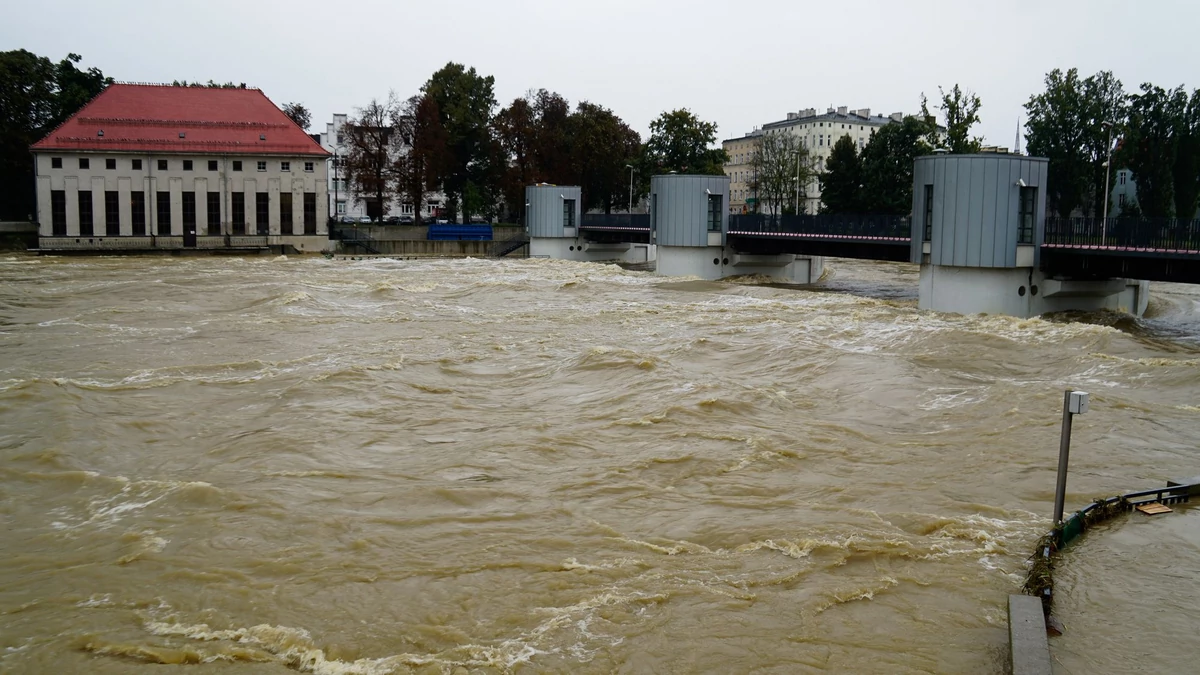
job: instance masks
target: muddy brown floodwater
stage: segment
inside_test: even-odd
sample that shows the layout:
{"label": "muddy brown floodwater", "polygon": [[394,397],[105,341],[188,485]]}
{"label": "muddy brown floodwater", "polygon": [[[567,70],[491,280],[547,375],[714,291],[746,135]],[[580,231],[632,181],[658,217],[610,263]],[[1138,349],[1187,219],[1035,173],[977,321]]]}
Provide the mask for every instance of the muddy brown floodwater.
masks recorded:
{"label": "muddy brown floodwater", "polygon": [[[1200,287],[1156,284],[1150,319],[1081,314],[1037,320],[918,312],[914,266],[831,260],[832,277],[813,289],[669,279],[608,266],[539,260],[347,261],[292,259],[37,258],[14,254],[0,261],[0,671],[30,673],[142,673],[188,663],[187,673],[730,673],[879,672],[1000,673],[1007,665],[1006,596],[1018,589],[1033,542],[1050,524],[1062,390],[1072,386],[1092,393],[1091,412],[1076,423],[1068,506],[1200,471]],[[1200,515],[1183,506],[1170,516],[1122,518],[1087,538],[1063,560],[1059,608],[1069,632],[1052,643],[1062,673],[1193,670],[1200,602]]]}

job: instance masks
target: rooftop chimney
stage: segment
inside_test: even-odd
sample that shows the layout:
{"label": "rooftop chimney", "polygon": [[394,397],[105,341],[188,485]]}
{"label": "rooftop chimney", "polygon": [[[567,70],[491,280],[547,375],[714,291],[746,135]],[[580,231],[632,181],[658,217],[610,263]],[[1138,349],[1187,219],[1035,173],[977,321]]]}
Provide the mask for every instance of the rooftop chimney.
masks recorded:
{"label": "rooftop chimney", "polygon": [[902,122],[904,116],[902,112],[895,112],[890,115],[890,119],[896,122]]}
{"label": "rooftop chimney", "polygon": [[838,107],[837,112],[842,115],[846,115],[848,112],[848,107],[846,106],[842,106]]}

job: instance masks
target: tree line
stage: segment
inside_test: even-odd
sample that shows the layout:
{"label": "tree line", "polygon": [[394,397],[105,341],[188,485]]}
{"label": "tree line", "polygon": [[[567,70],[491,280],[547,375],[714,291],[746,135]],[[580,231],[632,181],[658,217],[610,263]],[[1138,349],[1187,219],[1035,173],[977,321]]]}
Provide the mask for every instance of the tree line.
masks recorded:
{"label": "tree line", "polygon": [[594,102],[580,101],[573,107],[562,95],[545,89],[533,90],[500,108],[494,95],[494,77],[481,75],[473,68],[452,62],[435,72],[416,94],[404,100],[392,93],[385,99],[373,99],[348,120],[341,133],[346,156],[337,158],[339,171],[373,218],[382,215],[385,205],[395,201],[412,206],[416,219],[434,191],[445,194],[444,218],[469,220],[473,216],[519,222],[523,219],[525,186],[541,183],[581,186],[583,209],[611,212],[646,194],[651,174],[671,172],[722,175],[725,152],[711,147],[716,140],[717,124],[701,120],[685,109],[666,112],[651,123],[647,141],[609,108]]}
{"label": "tree line", "polygon": [[[1120,169],[1129,170],[1136,185],[1136,198],[1123,205],[1121,216],[1196,218],[1200,204],[1200,89],[1189,91],[1182,85],[1169,90],[1146,82],[1135,93],[1128,93],[1111,71],[1102,71],[1082,79],[1075,68],[1064,72],[1058,68],[1045,75],[1045,91],[1032,95],[1026,104],[1025,138],[1027,154],[1049,159],[1046,193],[1048,212],[1059,217],[1102,217],[1107,212]],[[957,154],[979,152],[982,139],[971,136],[971,128],[979,122],[980,97],[955,85],[950,91],[939,90],[940,127],[923,96],[920,114],[880,128],[860,153],[848,135],[834,145],[825,170],[819,174],[823,213],[906,213],[911,211],[913,158],[940,149]]]}

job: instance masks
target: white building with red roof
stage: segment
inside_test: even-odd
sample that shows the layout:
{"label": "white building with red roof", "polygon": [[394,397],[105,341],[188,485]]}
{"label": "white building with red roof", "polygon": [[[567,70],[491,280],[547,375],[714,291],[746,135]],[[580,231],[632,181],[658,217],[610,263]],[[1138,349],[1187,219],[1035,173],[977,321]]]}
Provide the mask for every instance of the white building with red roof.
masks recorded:
{"label": "white building with red roof", "polygon": [[113,84],[32,148],[36,162],[40,249],[70,249],[259,248],[291,246],[303,252],[328,249],[328,152],[294,123],[259,90],[131,84]]}

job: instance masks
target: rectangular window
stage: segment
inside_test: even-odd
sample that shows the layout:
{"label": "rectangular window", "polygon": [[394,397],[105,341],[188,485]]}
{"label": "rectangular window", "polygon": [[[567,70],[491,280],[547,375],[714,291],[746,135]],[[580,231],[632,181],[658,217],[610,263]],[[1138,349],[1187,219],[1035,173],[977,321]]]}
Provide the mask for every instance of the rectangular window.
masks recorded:
{"label": "rectangular window", "polygon": [[256,227],[258,235],[267,235],[269,232],[269,193],[260,192],[256,194]]}
{"label": "rectangular window", "polygon": [[208,160],[208,171],[213,172],[218,171],[218,162],[215,160]]}
{"label": "rectangular window", "polygon": [[232,162],[232,170],[236,172],[242,171],[242,161],[236,160]]}
{"label": "rectangular window", "polygon": [[723,195],[717,194],[709,194],[708,201],[707,228],[709,232],[718,232],[722,231],[722,217],[724,202]]}
{"label": "rectangular window", "polygon": [[183,171],[193,171],[193,160],[183,160],[182,165],[183,163]]}
{"label": "rectangular window", "polygon": [[317,232],[317,210],[316,193],[306,192],[303,197],[304,201],[303,206],[304,229],[305,235],[315,235]]}
{"label": "rectangular window", "polygon": [[1032,244],[1034,235],[1037,199],[1037,187],[1021,187],[1019,198],[1019,231],[1018,244]]}
{"label": "rectangular window", "polygon": [[51,210],[52,232],[52,236],[66,236],[67,232],[66,227],[66,194],[64,190],[51,190]]}
{"label": "rectangular window", "polygon": [[280,168],[281,172],[290,172],[290,161],[281,161]]}
{"label": "rectangular window", "polygon": [[924,185],[924,230],[923,241],[932,241],[933,217],[933,203],[934,185]]}
{"label": "rectangular window", "polygon": [[169,192],[159,191],[156,196],[157,204],[157,236],[169,236],[171,233],[171,205]]}
{"label": "rectangular window", "polygon": [[339,133],[336,137],[336,144],[340,146],[341,145],[343,144],[344,140],[343,135]]}
{"label": "rectangular window", "polygon": [[207,234],[212,235],[220,235],[220,192],[207,192]]}
{"label": "rectangular window", "polygon": [[134,236],[146,236],[146,211],[145,192],[141,191],[130,192],[131,216],[131,231]]}
{"label": "rectangular window", "polygon": [[197,228],[196,211],[196,197],[195,192],[184,192],[182,195],[182,223],[184,232],[195,232]]}
{"label": "rectangular window", "polygon": [[266,161],[257,161],[257,171],[263,172],[267,170],[267,165]]}
{"label": "rectangular window", "polygon": [[1124,207],[1126,203],[1126,194],[1122,193],[1118,195],[1118,203],[1119,207]]}
{"label": "rectangular window", "polygon": [[78,163],[80,169],[89,169],[90,163],[88,158],[79,158]]}
{"label": "rectangular window", "polygon": [[576,201],[572,199],[563,199],[563,228],[575,228],[575,207]]}
{"label": "rectangular window", "polygon": [[115,191],[105,191],[105,214],[106,236],[120,236],[119,196],[119,192]]}
{"label": "rectangular window", "polygon": [[51,160],[51,169],[61,169],[63,165],[62,164],[62,157],[52,157]]}
{"label": "rectangular window", "polygon": [[78,191],[77,195],[80,235],[87,237],[93,236],[94,232],[93,223],[93,213],[92,192],[90,191]]}
{"label": "rectangular window", "polygon": [[116,170],[116,158],[107,158],[105,161],[106,166],[106,170]]}
{"label": "rectangular window", "polygon": [[244,235],[246,230],[245,209],[245,194],[241,192],[235,192],[231,194],[231,214],[232,234],[237,235]]}
{"label": "rectangular window", "polygon": [[168,160],[157,160],[157,166],[158,170],[163,171],[168,170]]}
{"label": "rectangular window", "polygon": [[142,159],[131,159],[131,166],[132,170],[138,171],[142,170]]}
{"label": "rectangular window", "polygon": [[336,213],[339,215],[345,215],[345,202],[339,201],[336,207]]}
{"label": "rectangular window", "polygon": [[310,173],[314,171],[314,163],[312,162],[305,162],[304,165],[304,171],[306,172],[310,172]]}
{"label": "rectangular window", "polygon": [[294,234],[292,209],[292,194],[289,192],[280,192],[280,214],[281,234]]}

